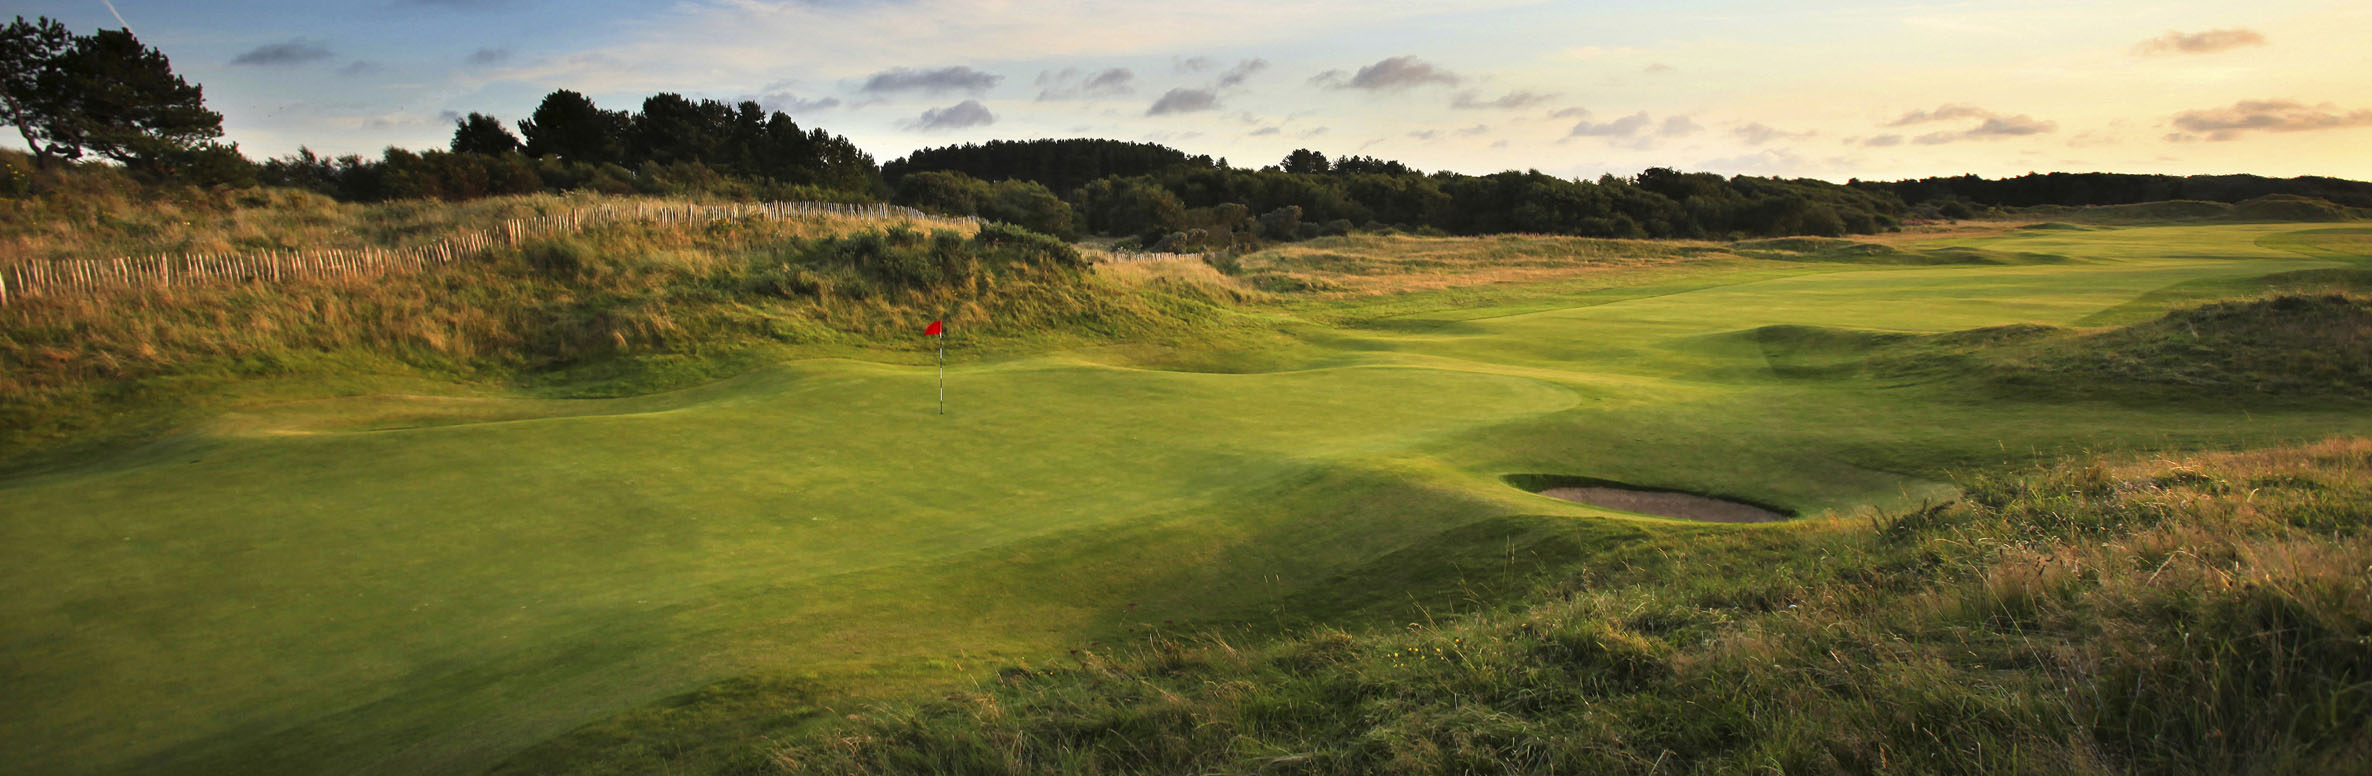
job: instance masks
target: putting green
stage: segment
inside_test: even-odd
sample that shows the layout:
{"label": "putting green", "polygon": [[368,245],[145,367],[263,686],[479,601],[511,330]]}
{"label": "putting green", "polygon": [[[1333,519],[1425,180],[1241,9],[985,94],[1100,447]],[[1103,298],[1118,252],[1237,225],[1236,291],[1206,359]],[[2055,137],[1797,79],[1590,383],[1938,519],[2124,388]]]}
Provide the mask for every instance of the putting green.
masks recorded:
{"label": "putting green", "polygon": [[1303,620],[1372,613],[1438,594],[1545,536],[1606,544],[1653,531],[1741,530],[1627,516],[1520,491],[1498,479],[1508,473],[1561,473],[1742,497],[1815,515],[1949,496],[1948,471],[2082,446],[2230,444],[2372,430],[2360,412],[1986,402],[1921,388],[1782,378],[1735,332],[1775,323],[1922,333],[2025,321],[2065,325],[2172,286],[2361,262],[2261,246],[2295,224],[2017,234],[1963,244],[2071,256],[2070,264],[1842,268],[1833,264],[1585,306],[1466,311],[1404,328],[1321,331],[1308,339],[1328,352],[1327,367],[1236,375],[1129,368],[1062,354],[949,367],[949,413],[934,412],[932,370],[841,360],[798,360],[697,389],[625,399],[576,401],[366,396],[258,407],[110,457],[0,481],[0,679],[16,703],[0,743],[23,772],[471,771],[582,723],[725,677],[806,674],[858,692],[958,676],[1112,635],[1129,622]]}

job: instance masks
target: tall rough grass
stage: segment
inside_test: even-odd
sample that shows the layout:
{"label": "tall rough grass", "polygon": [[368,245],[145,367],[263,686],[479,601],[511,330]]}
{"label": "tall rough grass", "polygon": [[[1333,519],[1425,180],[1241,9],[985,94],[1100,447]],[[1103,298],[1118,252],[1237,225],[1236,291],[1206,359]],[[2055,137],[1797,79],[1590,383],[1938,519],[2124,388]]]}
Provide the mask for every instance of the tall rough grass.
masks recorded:
{"label": "tall rough grass", "polygon": [[[0,460],[71,440],[152,430],[217,386],[305,374],[345,383],[356,373],[531,384],[573,380],[581,392],[628,392],[723,375],[765,349],[814,354],[911,340],[927,320],[946,319],[974,346],[1050,336],[1119,337],[1187,328],[1219,320],[1232,292],[1209,283],[1133,282],[1095,278],[1075,249],[1050,238],[1002,226],[931,230],[828,217],[792,220],[754,218],[700,223],[614,222],[590,226],[581,234],[537,238],[422,272],[23,298],[0,310]],[[501,207],[543,207],[540,198],[520,198]]]}
{"label": "tall rough grass", "polygon": [[2235,773],[2355,773],[2372,767],[2372,439],[2340,440],[2242,453],[2076,460],[2043,469],[1971,479],[1965,500],[1886,517],[1821,519],[1767,529],[1684,534],[1614,552],[1515,609],[1380,632],[1317,631],[1274,643],[1244,644],[1214,635],[1151,635],[1129,648],[1008,669],[996,681],[936,702],[869,709],[777,752],[780,768],[791,773]]}

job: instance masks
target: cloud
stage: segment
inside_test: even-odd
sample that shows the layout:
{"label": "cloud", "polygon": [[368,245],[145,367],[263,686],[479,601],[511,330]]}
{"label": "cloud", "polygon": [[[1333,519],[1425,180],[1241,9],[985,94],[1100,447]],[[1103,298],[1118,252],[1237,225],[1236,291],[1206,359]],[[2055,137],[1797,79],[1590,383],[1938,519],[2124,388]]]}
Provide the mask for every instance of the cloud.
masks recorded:
{"label": "cloud", "polygon": [[479,48],[465,59],[465,64],[476,67],[481,67],[497,65],[507,61],[511,58],[512,53],[509,49],[486,48]]}
{"label": "cloud", "polygon": [[1998,136],[2022,136],[2052,132],[2057,128],[2055,122],[2035,119],[2025,115],[1988,117],[1978,126],[1962,133],[1966,137],[1972,138]]}
{"label": "cloud", "polygon": [[358,60],[338,69],[338,74],[351,77],[365,75],[377,72],[383,69],[382,65],[373,61]]}
{"label": "cloud", "polygon": [[1932,110],[1915,110],[1907,113],[1884,126],[1897,127],[1929,122],[1967,118],[1988,117],[1994,115],[1991,111],[1965,104],[1947,104]]}
{"label": "cloud", "polygon": [[951,92],[980,93],[994,87],[1003,80],[1003,76],[987,73],[963,66],[925,70],[897,68],[875,74],[867,78],[859,90],[871,94],[882,94],[911,91],[934,95]]}
{"label": "cloud", "polygon": [[1176,71],[1182,73],[1197,73],[1204,72],[1217,66],[1217,61],[1209,57],[1197,56],[1181,59],[1173,59],[1173,66]]}
{"label": "cloud", "polygon": [[1340,70],[1330,70],[1312,79],[1313,83],[1330,88],[1378,91],[1396,91],[1429,84],[1457,85],[1461,81],[1460,77],[1411,55],[1404,55],[1385,59],[1361,68],[1346,80]]}
{"label": "cloud", "polygon": [[2265,45],[2266,41],[2260,33],[2244,28],[2210,30],[2196,33],[2186,33],[2170,30],[2162,35],[2147,40],[2135,46],[2135,53],[2142,55],[2183,54],[2208,54],[2248,46]]}
{"label": "cloud", "polygon": [[439,122],[444,122],[449,123],[461,121],[462,114],[458,111],[448,109],[439,112],[437,116]]}
{"label": "cloud", "polygon": [[1488,100],[1481,99],[1480,92],[1472,90],[1460,91],[1454,98],[1451,107],[1459,109],[1517,109],[1529,107],[1554,99],[1557,95],[1553,93],[1541,93],[1524,90],[1513,91],[1496,98]]}
{"label": "cloud", "polygon": [[1980,118],[1980,123],[1966,130],[1930,132],[1911,138],[1911,142],[1923,145],[1934,145],[1958,141],[2034,135],[2055,131],[2057,123],[2024,115],[2007,115],[1966,104],[1947,104],[1932,110],[1914,110],[1884,126],[1901,127],[1941,121]]}
{"label": "cloud", "polygon": [[1888,147],[1900,145],[1904,140],[1903,136],[1898,134],[1883,134],[1860,140],[1858,144],[1867,147]]}
{"label": "cloud", "polygon": [[910,124],[910,128],[928,130],[960,129],[991,125],[997,120],[994,114],[978,101],[968,99],[953,106],[926,110],[918,119]]}
{"label": "cloud", "polygon": [[1145,115],[1152,116],[1211,110],[1219,107],[1215,90],[1201,89],[1173,88],[1166,93],[1150,106]]}
{"label": "cloud", "polygon": [[1250,136],[1272,136],[1281,134],[1281,130],[1277,127],[1272,126],[1268,127],[1263,127],[1250,133]]}
{"label": "cloud", "polygon": [[1657,62],[1647,65],[1641,72],[1652,75],[1664,74],[1676,72],[1677,68],[1669,64]]}
{"label": "cloud", "polygon": [[1218,82],[1219,87],[1231,87],[1240,85],[1250,77],[1269,67],[1270,63],[1262,58],[1254,58],[1241,61],[1235,66],[1222,75]]}
{"label": "cloud", "polygon": [[332,58],[332,52],[318,44],[301,40],[293,40],[285,42],[263,45],[239,55],[230,61],[231,65],[283,66],[309,63]]}
{"label": "cloud", "polygon": [[1670,116],[1665,119],[1656,131],[1656,135],[1660,137],[1683,137],[1701,131],[1703,128],[1687,116]]}
{"label": "cloud", "polygon": [[2372,126],[2372,110],[2343,111],[2328,103],[2311,106],[2288,100],[2244,100],[2227,107],[2183,112],[2173,117],[2172,124],[2192,136],[2169,135],[2169,139],[2191,140],[2200,135],[2211,141],[2230,141],[2249,131],[2288,132],[2309,131]]}
{"label": "cloud", "polygon": [[1764,149],[1751,154],[1699,160],[1693,168],[1721,173],[1783,176],[1798,173],[1806,166],[1806,160],[1794,152],[1784,149]]}
{"label": "cloud", "polygon": [[802,98],[793,93],[785,91],[771,91],[752,98],[745,98],[759,103],[761,109],[770,113],[779,112],[796,117],[803,114],[835,108],[842,105],[842,101],[834,97],[825,97],[817,99]]}
{"label": "cloud", "polygon": [[1455,134],[1469,137],[1487,134],[1491,129],[1488,125],[1480,124],[1456,130]]}
{"label": "cloud", "polygon": [[1733,128],[1731,134],[1751,146],[1759,146],[1777,140],[1809,137],[1815,133],[1809,131],[1799,132],[1790,132],[1771,127],[1759,122]]}
{"label": "cloud", "polygon": [[1321,126],[1304,131],[1297,136],[1303,139],[1313,138],[1330,133],[1329,127]]}
{"label": "cloud", "polygon": [[1115,67],[1093,72],[1086,72],[1071,68],[1041,73],[1035,82],[1042,88],[1037,100],[1044,101],[1104,98],[1133,94],[1133,70]]}
{"label": "cloud", "polygon": [[1606,122],[1593,122],[1589,120],[1587,112],[1582,110],[1580,119],[1569,131],[1566,137],[1596,137],[1627,138],[1635,136],[1650,123],[1650,117],[1643,111]]}
{"label": "cloud", "polygon": [[1988,117],[1976,127],[1956,132],[1949,131],[1928,133],[1913,137],[1911,142],[1922,145],[1933,145],[1968,140],[2023,136],[2052,132],[2057,128],[2055,122],[2035,119],[2028,115]]}
{"label": "cloud", "polygon": [[1411,131],[1406,133],[1407,137],[1418,140],[1431,140],[1436,138],[1440,133],[1435,130],[1422,130],[1420,131]]}

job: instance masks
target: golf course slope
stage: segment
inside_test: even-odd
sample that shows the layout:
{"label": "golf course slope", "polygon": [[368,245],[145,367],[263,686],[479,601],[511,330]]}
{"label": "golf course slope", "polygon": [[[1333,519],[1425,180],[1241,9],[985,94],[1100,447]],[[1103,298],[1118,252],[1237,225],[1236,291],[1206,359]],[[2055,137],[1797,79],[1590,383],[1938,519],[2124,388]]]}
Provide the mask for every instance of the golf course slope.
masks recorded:
{"label": "golf course slope", "polygon": [[[2366,454],[2372,411],[2360,359],[2327,341],[2363,342],[2365,231],[2331,224],[2214,223],[1994,231],[1886,247],[1934,260],[1842,261],[1867,249],[1515,238],[1330,237],[1242,258],[1234,276],[1205,265],[1087,267],[1069,248],[1021,233],[798,232],[772,227],[594,232],[379,286],[223,289],[195,302],[10,308],[0,347],[15,380],[0,499],[0,682],[14,703],[0,746],[21,773],[924,772],[2015,770],[2038,761],[2075,772],[2359,769],[2367,736]],[[1744,501],[1795,517],[1757,524],[1705,524],[1591,506],[1517,488],[1510,475],[1565,477]],[[944,414],[925,321],[948,319]],[[2235,356],[2206,372],[2194,347]]]}

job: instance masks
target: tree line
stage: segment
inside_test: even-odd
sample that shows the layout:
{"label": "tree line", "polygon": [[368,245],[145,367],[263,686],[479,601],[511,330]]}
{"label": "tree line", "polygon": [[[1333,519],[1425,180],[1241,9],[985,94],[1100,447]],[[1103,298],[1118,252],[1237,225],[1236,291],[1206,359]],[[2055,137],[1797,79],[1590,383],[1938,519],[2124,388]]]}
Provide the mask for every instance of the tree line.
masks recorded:
{"label": "tree line", "polygon": [[122,29],[75,35],[53,20],[20,18],[0,31],[0,105],[41,166],[57,166],[95,154],[152,181],[235,186],[262,184],[312,189],[345,200],[448,199],[562,190],[655,194],[701,193],[728,198],[898,202],[942,213],[985,217],[1064,237],[1088,233],[1130,237],[1146,247],[1207,250],[1374,228],[1446,234],[1525,232],[1609,237],[1733,239],[1752,236],[1857,234],[1889,230],[1911,217],[1966,217],[1982,206],[2097,205],[2181,198],[2233,202],[2271,194],[2293,194],[2372,208],[2372,184],[2337,179],[2049,173],[1991,180],[1971,176],[1838,184],[1816,180],[1689,173],[1662,167],[1587,182],[1523,170],[1476,176],[1419,170],[1396,161],[1297,149],[1273,165],[1253,169],[1155,144],[1102,139],[999,141],[922,149],[882,166],[852,142],[747,101],[729,103],[662,92],[631,111],[604,109],[579,92],[557,89],[515,125],[478,112],[457,119],[447,148],[418,151],[389,147],[377,157],[317,155],[308,149],[255,164],[221,140],[221,116],[205,107],[201,88],[172,73],[168,58]]}
{"label": "tree line", "polygon": [[1996,179],[1968,175],[1887,182],[1852,182],[1857,189],[1890,192],[1912,205],[1958,201],[1980,205],[2017,207],[2045,205],[2075,206],[2112,205],[2171,200],[2196,200],[2232,203],[2272,195],[2290,195],[2317,198],[2352,207],[2372,208],[2372,183],[2317,176],[2274,178],[2252,175],[2173,175],[2051,172]]}
{"label": "tree line", "polygon": [[550,190],[590,190],[612,193],[676,194],[692,192],[761,199],[876,200],[884,193],[874,159],[844,137],[801,127],[784,112],[767,112],[752,100],[733,104],[663,93],[645,99],[637,112],[606,110],[581,93],[564,89],[550,92],[528,118],[517,122],[517,135],[499,119],[477,112],[458,119],[448,149],[416,152],[390,147],[376,160],[350,155],[331,159],[302,148],[296,155],[268,160],[260,166],[260,179],[267,184],[308,188],[348,200],[423,198],[459,199]]}
{"label": "tree line", "polygon": [[[1719,239],[1790,234],[1839,235],[1897,229],[1907,207],[1894,194],[1813,180],[1722,176],[1654,167],[1628,179],[1609,175],[1594,181],[1566,179],[1530,170],[1479,176],[1417,170],[1399,162],[1356,156],[1331,161],[1321,152],[1299,148],[1274,165],[1248,170],[1169,150],[1171,165],[1141,172],[1148,151],[1099,169],[1096,151],[1113,140],[1043,140],[924,149],[884,168],[895,201],[927,210],[1005,220],[1057,234],[1094,233],[1135,237],[1142,246],[1159,249],[1209,249],[1382,228],[1445,234],[1521,232],[1628,238],[1674,237]],[[983,180],[977,172],[1005,171],[1001,180]],[[1059,173],[1035,178],[1032,174],[1060,163]]]}

